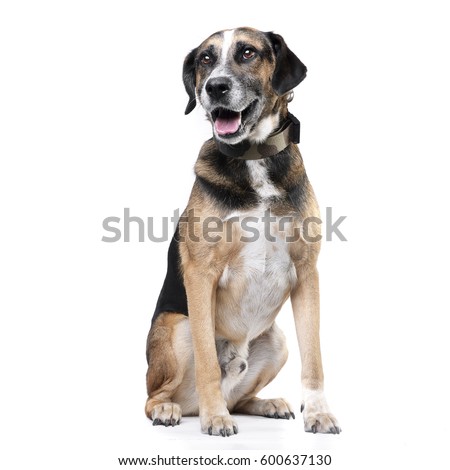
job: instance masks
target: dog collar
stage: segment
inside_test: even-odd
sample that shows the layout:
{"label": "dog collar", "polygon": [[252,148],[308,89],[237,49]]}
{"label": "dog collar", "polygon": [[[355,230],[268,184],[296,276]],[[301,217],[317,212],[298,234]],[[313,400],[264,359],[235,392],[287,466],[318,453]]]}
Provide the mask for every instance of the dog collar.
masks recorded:
{"label": "dog collar", "polygon": [[259,144],[251,144],[247,140],[234,145],[226,144],[215,139],[216,146],[220,152],[228,157],[237,158],[247,160],[257,160],[274,156],[281,152],[288,147],[290,143],[298,144],[300,141],[300,121],[289,112],[287,118],[279,130],[272,134],[263,142]]}

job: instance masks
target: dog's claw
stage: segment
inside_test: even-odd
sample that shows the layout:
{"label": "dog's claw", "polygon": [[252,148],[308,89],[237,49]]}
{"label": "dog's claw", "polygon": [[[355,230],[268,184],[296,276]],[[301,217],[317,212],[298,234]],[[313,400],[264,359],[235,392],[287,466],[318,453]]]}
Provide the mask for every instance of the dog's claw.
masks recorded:
{"label": "dog's claw", "polygon": [[166,427],[170,426],[174,427],[176,425],[180,423],[181,417],[181,410],[178,404],[170,402],[162,403],[157,405],[152,409],[149,418],[153,421],[153,426],[162,425]]}
{"label": "dog's claw", "polygon": [[305,407],[304,403],[301,404],[301,410],[300,408],[301,413],[302,413]]}
{"label": "dog's claw", "polygon": [[229,415],[216,415],[209,418],[207,423],[202,428],[202,432],[214,436],[218,436],[227,437],[237,433],[238,429],[232,417],[228,414]]}
{"label": "dog's claw", "polygon": [[295,417],[295,414],[292,412],[290,413],[293,419],[297,419]]}
{"label": "dog's claw", "polygon": [[304,415],[305,432],[310,432],[314,434],[318,433],[329,434],[339,434],[341,431],[339,424],[334,416],[330,413],[312,413],[310,408],[306,408]]}

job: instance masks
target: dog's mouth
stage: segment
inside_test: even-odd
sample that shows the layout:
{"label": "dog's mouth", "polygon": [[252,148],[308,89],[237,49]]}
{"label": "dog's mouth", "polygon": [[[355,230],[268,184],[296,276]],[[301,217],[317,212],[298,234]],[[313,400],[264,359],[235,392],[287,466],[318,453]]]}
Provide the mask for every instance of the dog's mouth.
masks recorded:
{"label": "dog's mouth", "polygon": [[236,111],[221,107],[214,109],[211,113],[211,117],[213,121],[215,130],[218,136],[223,137],[231,137],[239,133],[243,129],[248,118],[255,106],[257,100],[255,100],[242,111]]}

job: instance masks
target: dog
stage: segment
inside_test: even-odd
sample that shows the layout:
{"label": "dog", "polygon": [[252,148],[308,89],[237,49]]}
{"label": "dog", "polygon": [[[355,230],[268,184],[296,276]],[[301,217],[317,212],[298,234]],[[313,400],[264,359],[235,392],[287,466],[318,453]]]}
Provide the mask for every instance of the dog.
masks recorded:
{"label": "dog", "polygon": [[199,101],[212,125],[213,137],[202,145],[195,167],[196,178],[187,207],[182,215],[169,248],[167,274],[158,300],[147,341],[147,399],[145,412],[155,425],[173,426],[179,424],[182,416],[199,416],[202,433],[225,436],[237,434],[239,428],[230,413],[236,413],[288,419],[296,417],[291,407],[283,398],[266,400],[257,397],[258,392],[274,379],[286,361],[288,354],[284,335],[274,321],[286,299],[291,298],[302,363],[301,379],[303,392],[302,412],[306,432],[339,434],[341,429],[325,400],[319,336],[319,284],[316,263],[320,247],[320,223],[318,206],[298,149],[300,122],[287,110],[295,87],[305,78],[307,69],[278,34],[243,27],[214,33],[186,56],[183,67],[183,81],[189,100],[184,114],[190,113]]}

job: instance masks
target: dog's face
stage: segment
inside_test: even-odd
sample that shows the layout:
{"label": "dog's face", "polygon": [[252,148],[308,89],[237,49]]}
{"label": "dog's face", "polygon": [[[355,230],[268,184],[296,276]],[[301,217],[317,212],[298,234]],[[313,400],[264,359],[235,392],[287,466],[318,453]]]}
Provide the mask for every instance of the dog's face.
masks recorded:
{"label": "dog's face", "polygon": [[193,110],[198,99],[212,124],[215,138],[225,143],[234,144],[246,139],[255,142],[262,142],[278,126],[280,117],[280,107],[287,102],[287,94],[306,77],[306,67],[286,45],[282,37],[271,32],[267,33],[250,28],[237,28],[239,29],[221,31],[212,35],[203,42],[186,57],[183,68],[183,81],[189,97],[186,114]]}

